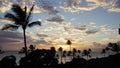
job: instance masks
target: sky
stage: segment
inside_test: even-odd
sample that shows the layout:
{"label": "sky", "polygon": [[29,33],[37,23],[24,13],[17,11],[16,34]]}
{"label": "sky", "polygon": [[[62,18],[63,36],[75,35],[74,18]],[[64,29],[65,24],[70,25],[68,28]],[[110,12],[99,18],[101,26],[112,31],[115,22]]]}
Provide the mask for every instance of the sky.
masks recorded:
{"label": "sky", "polygon": [[[42,22],[42,26],[35,26],[31,28],[28,27],[26,31],[27,39],[27,43],[28,47],[31,43],[32,44],[37,46],[35,47],[40,49],[43,48],[48,49],[51,47],[56,47],[56,49],[60,47],[63,47],[64,50],[69,50],[69,45],[66,44],[67,40],[71,40],[72,44],[72,48],[80,49],[81,50],[90,48],[94,51],[99,51],[103,48],[110,42],[116,42],[120,41],[120,37],[118,33],[118,28],[120,27],[119,23],[120,25],[120,0],[0,0],[0,29],[4,26],[2,25],[7,24],[14,23],[10,21],[5,19],[4,16],[7,12],[11,12],[11,5],[14,4],[19,4],[23,9],[26,5],[27,7],[28,12],[34,3],[34,8],[31,20],[31,22],[33,21],[37,21],[37,20]],[[6,31],[2,31],[0,30],[0,47],[4,50],[19,50],[24,46],[22,30],[20,27],[17,31],[12,31],[8,30]]]}

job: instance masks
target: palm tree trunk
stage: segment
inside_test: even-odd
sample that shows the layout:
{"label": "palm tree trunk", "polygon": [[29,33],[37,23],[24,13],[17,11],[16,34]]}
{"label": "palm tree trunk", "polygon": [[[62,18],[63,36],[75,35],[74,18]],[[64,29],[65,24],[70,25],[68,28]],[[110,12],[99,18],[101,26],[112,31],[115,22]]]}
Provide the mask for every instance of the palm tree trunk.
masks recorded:
{"label": "palm tree trunk", "polygon": [[61,53],[61,65],[62,63],[62,51]]}
{"label": "palm tree trunk", "polygon": [[27,58],[27,49],[26,38],[26,32],[24,28],[23,30],[24,40],[25,51],[25,55]]}
{"label": "palm tree trunk", "polygon": [[73,55],[71,49],[71,44],[70,46],[70,50],[72,55],[70,55],[72,61],[73,58]]}
{"label": "palm tree trunk", "polygon": [[70,46],[70,52],[71,50],[71,44]]}
{"label": "palm tree trunk", "polygon": [[66,55],[65,57],[65,64],[66,62]]}

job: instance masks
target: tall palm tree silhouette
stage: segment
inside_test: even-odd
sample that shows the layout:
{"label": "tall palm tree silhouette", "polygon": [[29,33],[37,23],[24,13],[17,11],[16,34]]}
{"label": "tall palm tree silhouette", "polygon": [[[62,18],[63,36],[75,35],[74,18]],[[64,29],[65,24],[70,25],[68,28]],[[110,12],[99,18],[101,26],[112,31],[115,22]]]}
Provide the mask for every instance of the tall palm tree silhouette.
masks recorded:
{"label": "tall palm tree silhouette", "polygon": [[62,64],[62,59],[63,55],[62,57],[63,53],[63,48],[61,47],[57,50],[60,52],[61,62]]}
{"label": "tall palm tree silhouette", "polygon": [[66,44],[70,45],[70,50],[71,52],[71,48],[72,42],[69,40],[68,39]]}
{"label": "tall palm tree silhouette", "polygon": [[[70,45],[70,52],[72,52],[71,49],[72,42],[69,40],[68,39],[66,44],[69,45]],[[72,61],[72,56],[70,54],[71,59]]]}
{"label": "tall palm tree silhouette", "polygon": [[66,61],[67,51],[65,49],[63,52],[63,56],[65,59],[65,63]]}
{"label": "tall palm tree silhouette", "polygon": [[29,12],[27,14],[27,9],[26,5],[24,9],[23,9],[17,4],[13,4],[11,10],[14,12],[12,13],[7,13],[5,14],[5,18],[9,18],[7,19],[11,20],[15,22],[12,24],[7,24],[3,26],[2,30],[13,29],[18,29],[19,26],[21,26],[23,30],[24,41],[25,51],[25,56],[27,56],[27,50],[26,37],[26,29],[27,27],[31,27],[35,25],[40,25],[41,27],[41,22],[40,21],[30,22],[31,17],[33,9],[34,9],[34,5],[31,6],[33,7],[31,7]]}
{"label": "tall palm tree silhouette", "polygon": [[81,50],[76,51],[78,52],[78,57],[80,57]]}
{"label": "tall palm tree silhouette", "polygon": [[73,49],[73,58],[77,57],[76,56],[77,51],[74,47]]}

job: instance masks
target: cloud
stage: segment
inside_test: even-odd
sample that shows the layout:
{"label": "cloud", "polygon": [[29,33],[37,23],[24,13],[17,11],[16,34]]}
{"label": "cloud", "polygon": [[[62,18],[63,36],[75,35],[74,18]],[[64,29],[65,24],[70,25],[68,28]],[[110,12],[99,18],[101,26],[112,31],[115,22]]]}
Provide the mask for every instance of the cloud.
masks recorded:
{"label": "cloud", "polygon": [[[60,7],[62,9],[69,12],[73,12],[86,11],[90,11],[95,9],[101,7],[111,12],[120,12],[120,0],[85,0],[83,3],[83,0],[68,0],[62,4],[59,4],[58,2],[58,4]],[[35,6],[33,12],[36,13],[40,13],[45,12],[51,14],[56,14],[60,12],[58,11],[56,6],[50,3],[48,2],[50,1],[45,1],[47,2],[43,1],[43,2],[38,0],[1,0],[0,3],[0,12],[4,12],[3,13],[7,11],[8,10],[10,10],[12,4],[17,4],[21,5],[24,9],[25,5],[28,7],[29,10],[30,8],[34,3]]]}
{"label": "cloud", "polygon": [[48,35],[44,34],[37,34],[38,37],[48,37]]}
{"label": "cloud", "polygon": [[74,26],[75,29],[82,30],[83,31],[87,29],[86,26],[87,25],[82,25],[78,26]]}
{"label": "cloud", "polygon": [[97,42],[92,42],[95,47],[98,47],[102,45],[101,43]]}
{"label": "cloud", "polygon": [[11,38],[16,39],[22,39],[23,38],[21,33],[15,32],[4,31],[0,31],[0,37],[3,38],[1,37],[6,38],[10,38],[13,39]]}
{"label": "cloud", "polygon": [[8,2],[8,0],[1,0],[0,3],[0,12],[4,13],[5,12],[8,10],[10,10],[12,3]]}
{"label": "cloud", "polygon": [[[12,50],[16,50],[19,49],[18,47],[21,47],[21,45],[24,45],[22,44],[23,43],[23,37],[21,33],[18,33],[18,32],[10,32],[10,31],[0,31],[0,46],[2,46],[4,50],[11,50],[12,49]],[[17,47],[16,46],[17,46]],[[15,47],[16,47],[16,48]],[[15,49],[14,49],[15,48]]]}
{"label": "cloud", "polygon": [[82,5],[83,1],[82,3],[82,0],[68,0],[65,2],[64,3],[61,7],[63,10],[70,12],[77,12],[82,10],[83,11],[90,11],[98,7],[96,4],[90,4],[86,2],[88,4],[86,5]]}
{"label": "cloud", "polygon": [[66,11],[73,12],[77,12],[79,10],[75,7],[78,6],[81,2],[81,0],[68,0],[65,2],[64,3],[60,8],[61,8]]}
{"label": "cloud", "polygon": [[90,5],[86,6],[79,6],[78,9],[84,11],[90,11],[97,8],[97,6],[95,5]]}
{"label": "cloud", "polygon": [[116,33],[118,30],[118,28],[114,28],[110,26],[105,25],[101,25],[103,26],[100,26],[100,31],[103,33],[109,35],[107,34]]}
{"label": "cloud", "polygon": [[[2,46],[4,50],[20,50],[22,46],[23,47],[24,46],[23,35],[23,34],[18,32],[4,31],[0,31],[0,46]],[[50,45],[50,42],[45,40],[44,38],[48,36],[43,34],[32,35],[31,33],[31,35],[27,33],[26,35],[27,45],[28,46],[31,44],[37,44]],[[35,36],[39,37],[43,37],[43,39],[39,38],[40,39],[34,39]],[[16,46],[17,46],[17,47],[16,48]]]}
{"label": "cloud", "polygon": [[115,1],[116,3],[116,0],[86,0],[86,2],[91,3],[96,3],[94,4],[98,5],[102,7],[111,7],[112,6]]}
{"label": "cloud", "polygon": [[120,12],[120,0],[117,0],[109,10],[108,8],[108,11],[115,12]]}
{"label": "cloud", "polygon": [[63,20],[64,22],[64,17],[60,15],[57,15],[50,18],[47,18],[46,21],[49,22],[53,23],[54,24],[62,24]]}
{"label": "cloud", "polygon": [[26,36],[27,35],[28,36],[27,40],[28,38],[27,42],[28,40],[28,44],[33,44],[40,45],[38,44],[46,45],[50,45],[51,43],[47,40],[45,39],[48,38],[49,38],[49,36],[43,33],[42,34],[38,33],[27,32]]}
{"label": "cloud", "polygon": [[35,44],[39,45],[40,44],[44,45],[48,45],[52,44],[43,39],[39,39],[41,40],[35,40],[31,43]]}
{"label": "cloud", "polygon": [[95,4],[96,4],[97,7],[95,8],[101,7],[111,12],[120,12],[120,0],[85,0],[89,3],[91,2]]}
{"label": "cloud", "polygon": [[58,13],[58,12],[54,6],[53,6],[49,3],[42,3],[40,6],[40,8],[42,12],[46,12],[54,14]]}
{"label": "cloud", "polygon": [[83,1],[87,4],[84,4],[82,0],[68,0],[65,2],[64,3],[61,7],[61,9],[62,9],[69,12],[73,12],[86,11],[90,11],[95,9],[101,7],[109,11],[114,12],[120,12],[120,1],[118,0],[87,0]]}
{"label": "cloud", "polygon": [[99,31],[95,30],[88,30],[84,32],[88,35],[95,34]]}
{"label": "cloud", "polygon": [[102,43],[106,43],[119,41],[120,40],[120,36],[118,35],[119,36],[111,37],[106,37],[101,40]]}
{"label": "cloud", "polygon": [[13,21],[8,19],[2,18],[0,18],[0,22],[8,23],[12,23]]}
{"label": "cloud", "polygon": [[10,10],[10,9],[13,3],[14,4],[19,4],[23,9],[26,5],[28,10],[26,11],[28,12],[34,3],[35,6],[34,7],[33,13],[37,13],[46,12],[52,14],[56,14],[60,11],[56,10],[56,7],[55,7],[48,2],[41,2],[40,4],[38,0],[3,0],[1,1],[0,2],[0,12],[4,12],[3,13],[9,10]]}

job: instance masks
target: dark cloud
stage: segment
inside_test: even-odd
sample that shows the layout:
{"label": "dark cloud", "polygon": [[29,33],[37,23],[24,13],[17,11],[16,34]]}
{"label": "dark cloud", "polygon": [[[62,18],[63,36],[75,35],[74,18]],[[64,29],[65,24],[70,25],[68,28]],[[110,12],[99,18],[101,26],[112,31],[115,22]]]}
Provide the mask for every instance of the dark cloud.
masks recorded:
{"label": "dark cloud", "polygon": [[[0,46],[2,46],[3,50],[19,50],[23,45],[24,47],[23,34],[18,32],[4,31],[0,31]],[[37,34],[37,36],[42,37],[44,37],[42,38],[44,39],[39,38],[41,39],[34,39],[26,35],[27,45],[32,44],[33,43],[34,44],[38,44],[49,45],[51,44],[43,38],[46,37],[49,37],[47,35],[43,34]]]}
{"label": "dark cloud", "polygon": [[17,32],[4,31],[0,31],[0,44],[4,44],[11,43],[20,42],[23,38],[22,34]]}
{"label": "dark cloud", "polygon": [[87,30],[86,25],[83,25],[79,26],[75,26],[74,28],[78,30],[86,30],[86,28]]}
{"label": "dark cloud", "polygon": [[113,7],[114,8],[119,8],[120,10],[120,0],[117,0]]}
{"label": "dark cloud", "polygon": [[52,22],[58,24],[63,24],[61,23],[65,20],[64,19],[62,16],[58,15],[57,15],[55,16],[54,16],[45,20],[49,21],[47,22]]}
{"label": "dark cloud", "polygon": [[44,34],[37,34],[38,37],[48,37],[48,35]]}
{"label": "dark cloud", "polygon": [[59,12],[58,9],[57,11],[55,7],[48,2],[43,2],[40,6],[42,12],[47,12],[51,14],[57,14]]}
{"label": "dark cloud", "polygon": [[43,39],[39,39],[41,40],[37,40],[32,43],[37,44],[39,45],[40,44],[47,45],[51,44]]}
{"label": "dark cloud", "polygon": [[93,42],[93,45],[97,47],[102,45],[102,44],[97,42]]}
{"label": "dark cloud", "polygon": [[99,31],[95,30],[88,30],[84,32],[88,35],[93,34],[95,34]]}
{"label": "dark cloud", "polygon": [[8,31],[0,31],[0,37],[9,38],[18,39],[22,39],[23,37],[21,33]]}
{"label": "dark cloud", "polygon": [[114,2],[111,8],[108,9],[108,11],[115,12],[120,12],[120,0],[114,0]]}

